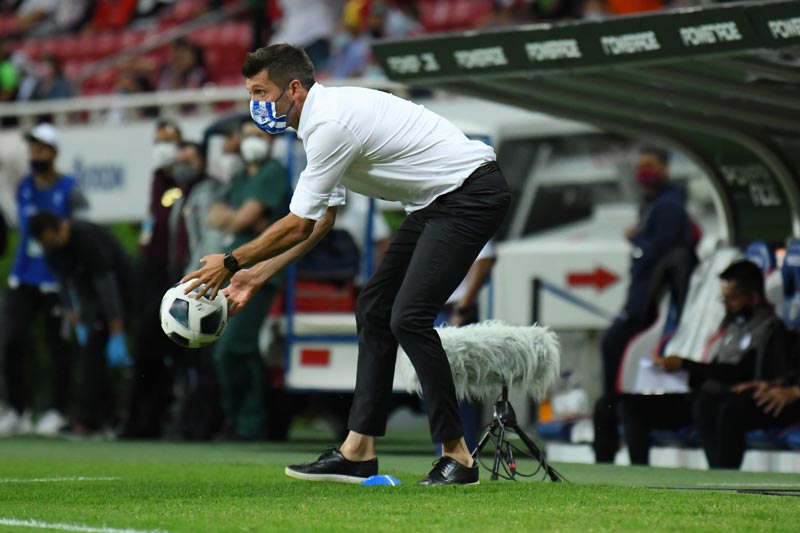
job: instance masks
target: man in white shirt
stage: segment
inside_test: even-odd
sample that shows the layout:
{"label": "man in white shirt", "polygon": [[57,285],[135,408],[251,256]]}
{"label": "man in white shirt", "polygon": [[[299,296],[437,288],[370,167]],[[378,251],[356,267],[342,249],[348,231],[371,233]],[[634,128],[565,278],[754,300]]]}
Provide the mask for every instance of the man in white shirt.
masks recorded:
{"label": "man in white shirt", "polygon": [[375,90],[349,87],[327,88],[314,81],[314,68],[303,50],[290,45],[272,45],[249,54],[242,69],[251,98],[251,117],[265,132],[280,133],[288,127],[295,128],[307,154],[307,166],[300,176],[290,204],[290,213],[267,228],[259,237],[225,254],[207,255],[202,268],[183,279],[197,278],[187,291],[204,283],[213,296],[232,277],[226,294],[235,313],[265,281],[308,251],[331,228],[346,188],[365,195],[403,203],[408,214],[379,266],[358,297],[357,312],[359,351],[356,386],[349,421],[350,432],[339,450],[326,451],[316,462],[288,466],[287,475],[301,479],[358,482],[378,472],[374,438],[385,434],[398,343],[403,346],[419,376],[428,410],[432,441],[442,444],[444,454],[421,484],[477,484],[478,470],[465,443],[449,362],[433,327],[434,319],[504,217],[511,198],[490,146],[471,140],[446,120],[418,105]]}

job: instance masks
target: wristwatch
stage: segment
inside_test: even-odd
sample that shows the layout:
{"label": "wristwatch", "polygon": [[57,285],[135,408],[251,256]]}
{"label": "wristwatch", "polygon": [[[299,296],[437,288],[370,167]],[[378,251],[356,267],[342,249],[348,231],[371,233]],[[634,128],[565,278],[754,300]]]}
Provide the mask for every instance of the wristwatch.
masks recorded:
{"label": "wristwatch", "polygon": [[224,255],[223,264],[224,268],[233,273],[238,272],[241,268],[239,265],[238,261],[233,255],[231,250]]}

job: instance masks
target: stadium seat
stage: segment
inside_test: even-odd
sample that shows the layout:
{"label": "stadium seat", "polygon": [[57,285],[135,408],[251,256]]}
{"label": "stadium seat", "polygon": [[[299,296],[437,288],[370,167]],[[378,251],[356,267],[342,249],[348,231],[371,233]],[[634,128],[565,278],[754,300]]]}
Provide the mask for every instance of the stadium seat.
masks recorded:
{"label": "stadium seat", "polygon": [[759,267],[764,273],[765,277],[776,269],[776,257],[774,249],[769,244],[764,241],[754,241],[745,249],[745,257],[752,262],[759,266]]}
{"label": "stadium seat", "polygon": [[428,32],[436,32],[460,30],[474,28],[478,20],[492,13],[493,5],[492,0],[424,0],[417,3],[420,14],[420,22]]}
{"label": "stadium seat", "polygon": [[784,322],[789,329],[794,330],[800,329],[800,240],[793,240],[788,244],[781,271],[781,275],[783,283],[783,293],[784,297],[783,314]]}

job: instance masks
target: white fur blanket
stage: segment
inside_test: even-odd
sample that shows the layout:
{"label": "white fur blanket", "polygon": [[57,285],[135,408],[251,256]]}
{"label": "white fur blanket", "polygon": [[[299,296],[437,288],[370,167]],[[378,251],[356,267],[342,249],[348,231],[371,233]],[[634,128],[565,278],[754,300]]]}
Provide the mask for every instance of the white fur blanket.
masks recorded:
{"label": "white fur blanket", "polygon": [[[505,383],[511,388],[519,388],[535,398],[541,397],[558,376],[560,363],[559,341],[555,333],[543,326],[511,326],[498,321],[488,321],[459,328],[446,327],[436,328],[450,362],[458,399],[493,400],[499,393]],[[409,392],[421,395],[421,387],[416,373],[407,356],[403,352],[399,362],[399,377],[403,385]]]}

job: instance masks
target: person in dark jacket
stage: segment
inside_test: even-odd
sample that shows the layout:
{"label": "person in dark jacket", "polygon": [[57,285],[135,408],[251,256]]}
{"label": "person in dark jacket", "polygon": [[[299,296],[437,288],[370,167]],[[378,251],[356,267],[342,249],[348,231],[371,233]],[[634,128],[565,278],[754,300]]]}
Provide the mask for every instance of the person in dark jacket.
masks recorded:
{"label": "person in dark jacket", "polygon": [[[639,395],[625,395],[621,401],[625,438],[632,464],[647,465],[650,446],[650,432],[653,428],[674,430],[691,426],[693,405],[697,407],[730,396],[732,386],[753,380],[773,380],[785,375],[789,368],[787,331],[765,298],[763,274],[756,265],[748,261],[735,261],[721,273],[721,294],[726,313],[713,339],[718,339],[711,347],[707,362],[698,362],[671,355],[657,361],[665,371],[685,370],[689,373],[691,394]],[[711,464],[715,466],[718,442],[714,435],[713,424],[701,423],[705,425],[700,434]],[[704,414],[708,410],[704,407],[700,409]]]}
{"label": "person in dark jacket", "polygon": [[[722,297],[727,313],[720,328],[720,337],[716,352],[708,364],[693,361],[674,356],[666,356],[659,363],[667,371],[687,370],[690,376],[690,384],[697,393],[692,403],[693,419],[711,468],[739,468],[744,455],[746,430],[771,427],[782,420],[771,419],[771,412],[761,409],[759,401],[769,386],[778,386],[796,381],[796,363],[791,360],[792,354],[787,330],[766,299],[762,272],[755,264],[745,260],[732,263],[720,276],[722,283]],[[786,423],[796,413],[788,412],[782,421]],[[735,387],[752,381],[757,385]],[[752,388],[756,396],[745,393]]]}
{"label": "person in dark jacket", "polygon": [[73,421],[73,431],[78,434],[92,434],[112,422],[113,414],[112,409],[111,381],[106,371],[110,367],[126,367],[131,365],[125,332],[126,312],[133,305],[135,275],[132,261],[121,245],[109,230],[90,222],[65,219],[45,210],[30,217],[28,222],[31,234],[45,251],[47,264],[51,267],[62,287],[62,296],[72,316],[81,350],[79,365],[79,393]]}
{"label": "person in dark jacket", "polygon": [[604,335],[601,346],[604,379],[603,394],[596,404],[594,412],[595,452],[596,461],[600,463],[613,462],[619,445],[618,424],[618,397],[616,384],[620,365],[626,346],[634,336],[648,327],[656,317],[660,284],[664,282],[664,262],[671,262],[676,253],[683,252],[688,261],[694,261],[693,251],[695,238],[692,224],[685,207],[686,200],[685,192],[668,182],[669,153],[656,147],[645,147],[640,150],[636,178],[644,196],[637,225],[626,231],[626,237],[631,244],[630,284],[624,307]]}

